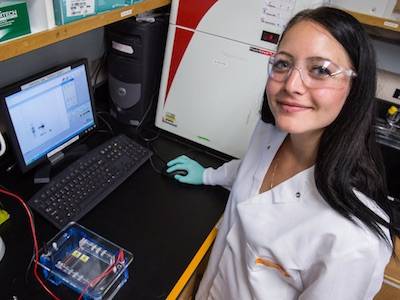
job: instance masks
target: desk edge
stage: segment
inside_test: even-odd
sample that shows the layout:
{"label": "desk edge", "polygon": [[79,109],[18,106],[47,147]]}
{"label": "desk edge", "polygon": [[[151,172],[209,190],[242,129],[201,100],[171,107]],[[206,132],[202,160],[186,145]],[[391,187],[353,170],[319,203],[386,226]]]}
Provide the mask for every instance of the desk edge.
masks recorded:
{"label": "desk edge", "polygon": [[172,300],[177,299],[180,294],[187,283],[196,269],[207,252],[210,248],[215,239],[217,234],[217,229],[215,225],[209,234],[187,267],[171,291],[166,300]]}

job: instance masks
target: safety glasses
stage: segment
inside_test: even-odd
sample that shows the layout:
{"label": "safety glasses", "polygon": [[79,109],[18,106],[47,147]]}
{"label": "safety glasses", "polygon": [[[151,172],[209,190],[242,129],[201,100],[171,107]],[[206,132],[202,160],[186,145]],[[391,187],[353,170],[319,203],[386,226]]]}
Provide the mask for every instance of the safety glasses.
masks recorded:
{"label": "safety glasses", "polygon": [[308,58],[299,64],[294,61],[291,56],[283,54],[277,54],[269,59],[268,69],[269,77],[275,81],[280,82],[285,82],[296,68],[299,73],[301,78],[305,86],[312,89],[325,88],[329,88],[336,89],[341,88],[348,82],[348,78],[352,78],[358,75],[352,70],[343,68],[328,60],[323,58],[315,57]]}

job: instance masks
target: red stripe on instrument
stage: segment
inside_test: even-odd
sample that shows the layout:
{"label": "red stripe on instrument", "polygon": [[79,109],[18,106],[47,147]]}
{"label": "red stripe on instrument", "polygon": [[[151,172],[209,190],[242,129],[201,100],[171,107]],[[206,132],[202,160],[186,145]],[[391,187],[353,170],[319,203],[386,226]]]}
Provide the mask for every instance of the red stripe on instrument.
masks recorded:
{"label": "red stripe on instrument", "polygon": [[182,58],[191,39],[194,33],[194,32],[177,28],[175,33],[173,50],[171,58],[171,62],[169,70],[165,99],[164,100],[164,106],[173,80]]}
{"label": "red stripe on instrument", "polygon": [[207,12],[218,0],[195,0],[197,1],[189,0],[181,0],[179,4],[176,25],[187,27],[192,29],[196,29],[198,25],[204,16]]}
{"label": "red stripe on instrument", "polygon": [[[181,0],[179,4],[176,25],[186,27],[195,30],[202,19],[207,12],[218,0],[199,0],[195,1],[189,0]],[[169,72],[166,91],[164,102],[165,103],[178,67],[194,33],[188,30],[183,30],[179,28],[176,28]]]}

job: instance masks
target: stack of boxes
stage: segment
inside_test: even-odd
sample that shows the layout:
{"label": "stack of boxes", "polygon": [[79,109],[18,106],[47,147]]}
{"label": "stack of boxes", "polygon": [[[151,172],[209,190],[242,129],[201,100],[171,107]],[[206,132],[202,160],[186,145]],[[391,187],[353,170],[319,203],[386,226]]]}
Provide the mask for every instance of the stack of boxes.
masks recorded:
{"label": "stack of boxes", "polygon": [[122,7],[131,5],[141,0],[28,0],[23,1],[15,0],[0,2],[0,42],[23,35],[49,29],[57,25],[61,25],[106,11]]}
{"label": "stack of boxes", "polygon": [[55,23],[58,25],[65,24],[89,16],[106,11],[130,5],[139,1],[131,0],[54,0],[54,9]]}

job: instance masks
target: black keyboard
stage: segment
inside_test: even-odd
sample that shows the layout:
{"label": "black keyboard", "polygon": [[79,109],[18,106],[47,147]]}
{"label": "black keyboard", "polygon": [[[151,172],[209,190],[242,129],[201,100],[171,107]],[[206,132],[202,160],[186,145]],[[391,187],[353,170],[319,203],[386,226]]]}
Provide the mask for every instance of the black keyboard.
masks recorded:
{"label": "black keyboard", "polygon": [[119,135],[98,146],[84,155],[58,174],[46,185],[37,192],[28,202],[29,206],[31,207],[49,221],[59,228],[63,227],[71,221],[77,221],[87,213],[116,188],[143,164],[147,161],[152,154],[150,150],[138,144],[124,135]]}

